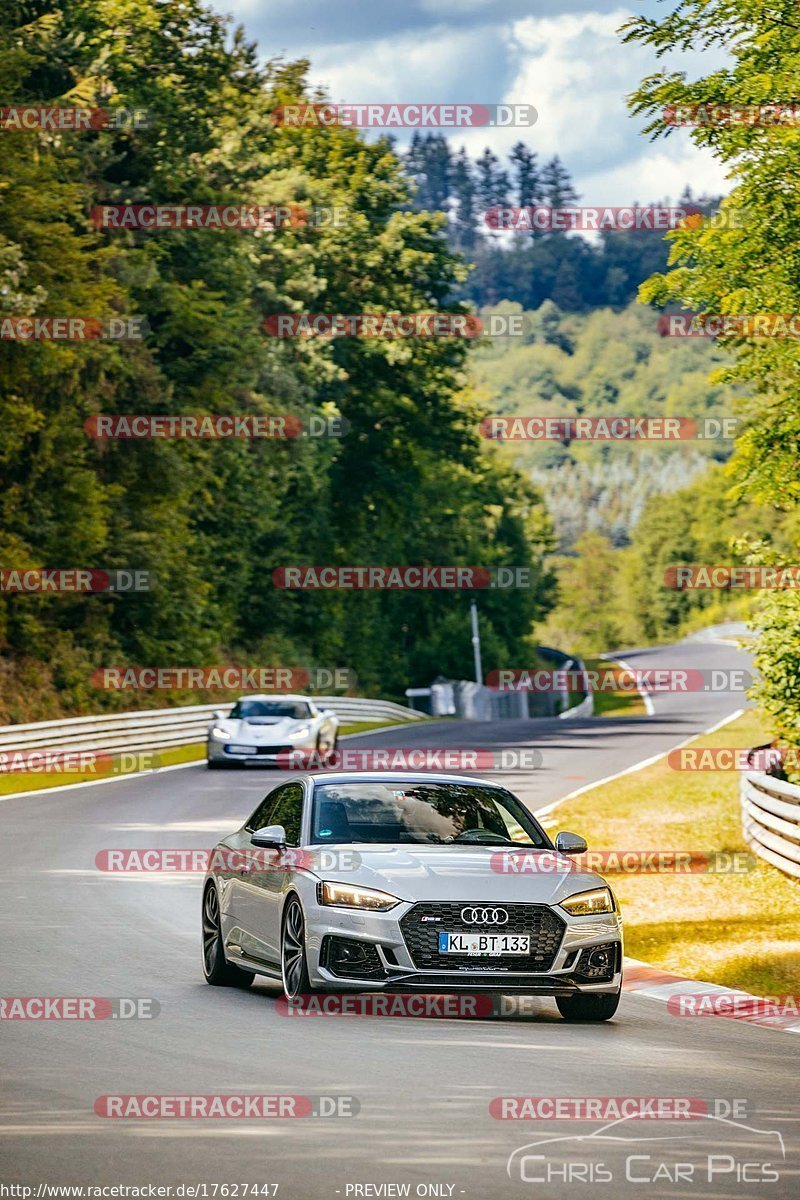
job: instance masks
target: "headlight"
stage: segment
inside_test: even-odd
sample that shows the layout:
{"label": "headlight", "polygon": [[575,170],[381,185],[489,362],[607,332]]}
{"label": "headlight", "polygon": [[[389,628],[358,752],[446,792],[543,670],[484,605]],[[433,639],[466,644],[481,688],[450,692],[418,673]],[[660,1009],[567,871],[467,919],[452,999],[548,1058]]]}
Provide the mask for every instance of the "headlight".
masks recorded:
{"label": "headlight", "polygon": [[219,740],[230,740],[232,735],[227,731],[218,727],[213,727],[210,732],[210,736]]}
{"label": "headlight", "polygon": [[614,912],[614,901],[610,889],[606,887],[601,887],[576,894],[561,901],[560,905],[569,913],[576,916],[591,915]]}
{"label": "headlight", "polygon": [[319,894],[319,900],[323,905],[379,911],[387,911],[399,904],[400,900],[392,895],[377,890],[360,888],[329,882],[324,882],[320,885]]}
{"label": "headlight", "polygon": [[292,736],[297,737],[305,737],[309,735],[311,731],[309,726],[302,726],[298,729],[295,729]]}

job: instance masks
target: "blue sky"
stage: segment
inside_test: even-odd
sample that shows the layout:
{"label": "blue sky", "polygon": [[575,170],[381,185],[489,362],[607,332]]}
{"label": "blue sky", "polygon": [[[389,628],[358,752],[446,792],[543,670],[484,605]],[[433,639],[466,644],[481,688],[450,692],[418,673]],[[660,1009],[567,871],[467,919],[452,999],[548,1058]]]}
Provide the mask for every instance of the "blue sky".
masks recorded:
{"label": "blue sky", "polygon": [[[340,0],[217,0],[217,7],[240,21],[265,57],[310,58],[310,81],[325,86],[334,101],[528,103],[538,108],[538,123],[530,130],[448,131],[449,140],[477,155],[488,143],[501,158],[520,136],[545,158],[558,153],[573,175],[584,203],[613,205],[676,198],[687,181],[695,191],[727,192],[723,169],[708,152],[695,149],[686,130],[677,130],[667,139],[652,143],[640,135],[640,123],[627,114],[625,97],[643,77],[666,64],[698,73],[698,62],[685,56],[657,61],[652,53],[636,45],[623,46],[615,30],[634,12],[655,15],[674,6],[674,0],[559,0],[555,5],[534,0]],[[701,72],[720,64],[706,57],[700,65]]]}

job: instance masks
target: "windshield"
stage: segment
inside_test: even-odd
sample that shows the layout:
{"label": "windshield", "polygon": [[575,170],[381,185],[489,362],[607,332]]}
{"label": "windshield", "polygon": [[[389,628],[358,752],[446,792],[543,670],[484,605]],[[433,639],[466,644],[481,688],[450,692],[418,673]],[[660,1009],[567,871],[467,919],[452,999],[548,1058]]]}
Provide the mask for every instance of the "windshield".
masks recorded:
{"label": "windshield", "polygon": [[302,702],[283,700],[263,700],[249,699],[240,701],[235,705],[230,715],[231,719],[249,719],[255,717],[288,718],[299,720],[307,718],[309,714],[308,704]]}
{"label": "windshield", "polygon": [[312,843],[351,843],[472,845],[499,845],[516,844],[543,848],[551,846],[538,824],[508,791],[484,785],[452,783],[432,779],[424,782],[348,782],[318,784],[314,791],[311,838]]}

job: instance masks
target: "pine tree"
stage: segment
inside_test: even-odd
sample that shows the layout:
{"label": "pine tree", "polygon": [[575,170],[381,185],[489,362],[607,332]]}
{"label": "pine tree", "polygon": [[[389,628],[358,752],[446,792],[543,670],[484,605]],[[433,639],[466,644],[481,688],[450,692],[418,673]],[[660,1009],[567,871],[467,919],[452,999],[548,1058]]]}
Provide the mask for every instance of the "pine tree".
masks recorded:
{"label": "pine tree", "polygon": [[568,208],[575,205],[580,197],[573,185],[571,176],[557,155],[545,164],[542,174],[542,188],[546,204],[553,209],[559,209]]}
{"label": "pine tree", "polygon": [[521,140],[513,146],[510,157],[515,169],[514,182],[515,186],[514,195],[514,204],[521,208],[533,205],[540,199],[542,184],[538,167],[537,155],[528,148]]}
{"label": "pine tree", "polygon": [[465,150],[462,146],[455,159],[451,170],[452,192],[455,203],[454,224],[454,241],[457,249],[469,251],[476,245],[477,218],[476,211],[476,185],[472,163]]}
{"label": "pine tree", "polygon": [[476,194],[479,207],[482,213],[494,206],[501,205],[508,205],[509,199],[510,182],[506,171],[499,168],[499,160],[487,146],[475,162],[476,174]]}

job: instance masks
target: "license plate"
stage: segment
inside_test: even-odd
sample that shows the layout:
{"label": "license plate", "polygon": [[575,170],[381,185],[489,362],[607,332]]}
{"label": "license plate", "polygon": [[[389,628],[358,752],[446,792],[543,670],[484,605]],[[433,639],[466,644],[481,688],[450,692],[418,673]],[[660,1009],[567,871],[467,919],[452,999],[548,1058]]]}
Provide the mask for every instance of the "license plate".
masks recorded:
{"label": "license plate", "polygon": [[530,935],[522,935],[487,933],[453,933],[439,932],[439,953],[473,956],[494,956],[517,955],[524,956],[530,954]]}

